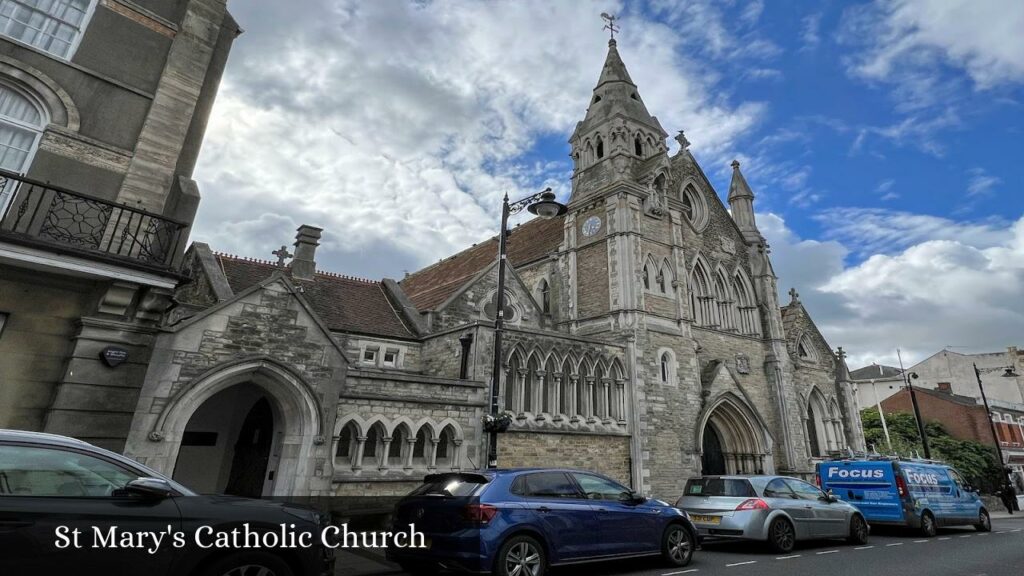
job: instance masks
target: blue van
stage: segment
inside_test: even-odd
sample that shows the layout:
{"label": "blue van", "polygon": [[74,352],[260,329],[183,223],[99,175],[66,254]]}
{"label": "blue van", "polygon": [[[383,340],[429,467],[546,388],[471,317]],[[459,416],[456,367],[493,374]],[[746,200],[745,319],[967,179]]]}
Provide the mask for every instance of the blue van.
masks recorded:
{"label": "blue van", "polygon": [[947,465],[932,461],[892,459],[846,459],[818,463],[816,473],[818,484],[822,489],[857,507],[870,524],[897,525],[919,529],[927,537],[935,536],[937,526],[972,525],[978,530],[985,532],[992,530],[989,514],[977,493],[956,470]]}

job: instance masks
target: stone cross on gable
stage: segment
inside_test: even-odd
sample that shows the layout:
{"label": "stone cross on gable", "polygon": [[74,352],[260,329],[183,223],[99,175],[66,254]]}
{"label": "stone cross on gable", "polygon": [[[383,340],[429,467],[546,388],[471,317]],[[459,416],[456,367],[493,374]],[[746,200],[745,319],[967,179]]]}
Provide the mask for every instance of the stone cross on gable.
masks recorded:
{"label": "stone cross on gable", "polygon": [[285,267],[285,260],[292,257],[294,254],[289,253],[286,245],[282,245],[280,249],[272,252],[273,255],[277,256],[278,259],[277,266],[281,267]]}
{"label": "stone cross on gable", "polygon": [[837,356],[838,356],[840,360],[845,360],[846,356],[847,356],[845,352],[841,346],[837,348]]}
{"label": "stone cross on gable", "polygon": [[795,288],[791,288],[788,293],[790,295],[792,303],[793,302],[799,302],[799,294]]}

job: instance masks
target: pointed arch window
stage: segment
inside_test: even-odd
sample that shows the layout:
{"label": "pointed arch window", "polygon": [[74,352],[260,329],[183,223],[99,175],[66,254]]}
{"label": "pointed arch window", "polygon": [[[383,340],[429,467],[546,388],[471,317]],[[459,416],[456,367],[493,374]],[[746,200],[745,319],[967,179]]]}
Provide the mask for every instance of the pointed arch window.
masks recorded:
{"label": "pointed arch window", "polygon": [[800,359],[806,362],[818,362],[818,357],[817,352],[815,347],[805,333],[798,342],[797,351]]}
{"label": "pointed arch window", "polygon": [[686,185],[682,190],[680,194],[680,198],[683,204],[683,214],[691,225],[698,231],[702,230],[707,226],[709,219],[707,206],[702,197],[692,183]]}
{"label": "pointed arch window", "polygon": [[634,140],[634,149],[635,155],[639,157],[643,157],[643,145],[641,139],[639,135],[637,135]]}
{"label": "pointed arch window", "polygon": [[724,330],[734,331],[736,328],[736,319],[737,313],[734,298],[729,284],[721,270],[715,278],[715,296],[717,300],[720,323],[720,327]]}
{"label": "pointed arch window", "polygon": [[358,446],[358,435],[354,422],[348,422],[342,429],[339,436],[335,454],[336,459],[341,463],[346,464],[354,464],[355,460],[356,450]]}
{"label": "pointed arch window", "polygon": [[603,140],[599,135],[597,138],[596,150],[597,158],[600,159],[604,157],[604,145]]}
{"label": "pointed arch window", "polygon": [[546,314],[550,314],[551,310],[550,290],[550,286],[546,279],[541,279],[537,287],[537,296],[539,304],[540,304],[542,313]]}
{"label": "pointed arch window", "polygon": [[645,263],[643,270],[643,285],[645,290],[650,290],[651,284],[651,272],[649,264]]}
{"label": "pointed arch window", "polygon": [[670,358],[668,352],[664,352],[661,356],[660,364],[661,378],[662,383],[668,383],[669,379],[669,374]]}
{"label": "pointed arch window", "polygon": [[733,278],[733,290],[736,296],[737,301],[738,323],[737,328],[742,334],[760,337],[761,332],[757,306],[754,296],[749,284],[740,271]]}
{"label": "pointed arch window", "polygon": [[690,286],[690,294],[691,314],[693,315],[694,323],[698,326],[714,327],[719,325],[718,310],[711,288],[710,278],[702,262],[698,260],[693,269]]}

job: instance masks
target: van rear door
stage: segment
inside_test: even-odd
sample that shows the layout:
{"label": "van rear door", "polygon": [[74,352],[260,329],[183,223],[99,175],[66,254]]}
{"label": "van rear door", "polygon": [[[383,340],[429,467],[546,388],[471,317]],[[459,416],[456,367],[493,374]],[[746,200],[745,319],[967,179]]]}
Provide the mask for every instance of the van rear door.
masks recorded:
{"label": "van rear door", "polygon": [[869,522],[891,522],[902,523],[904,520],[901,503],[896,484],[894,469],[892,461],[878,460],[853,460],[849,461],[834,461],[820,463],[818,471],[822,489],[826,491],[831,490],[835,496],[857,507]]}

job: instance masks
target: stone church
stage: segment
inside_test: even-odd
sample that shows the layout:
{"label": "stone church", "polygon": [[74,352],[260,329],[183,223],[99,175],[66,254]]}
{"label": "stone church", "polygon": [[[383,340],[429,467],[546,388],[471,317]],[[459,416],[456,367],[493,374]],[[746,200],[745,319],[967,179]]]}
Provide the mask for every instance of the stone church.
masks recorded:
{"label": "stone church", "polygon": [[[612,40],[585,113],[569,139],[573,162],[572,191],[565,216],[532,220],[510,230],[500,398],[514,420],[499,440],[500,467],[559,465],[598,470],[646,493],[674,500],[689,476],[722,473],[778,473],[811,476],[815,459],[849,449],[864,450],[863,436],[844,358],[822,336],[795,291],[782,307],[766,241],[756,226],[753,193],[735,161],[726,207],[678,133],[679,151],[669,155],[666,131],[646,107]],[[199,489],[250,495],[393,495],[405,493],[429,472],[478,469],[486,465],[486,440],[481,420],[488,410],[497,281],[497,239],[489,239],[397,281],[360,279],[318,270],[315,259],[321,229],[301,226],[291,255],[282,248],[278,263],[226,255],[197,242],[186,253],[175,302],[155,340],[125,443],[126,453]]]}

